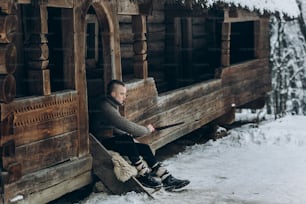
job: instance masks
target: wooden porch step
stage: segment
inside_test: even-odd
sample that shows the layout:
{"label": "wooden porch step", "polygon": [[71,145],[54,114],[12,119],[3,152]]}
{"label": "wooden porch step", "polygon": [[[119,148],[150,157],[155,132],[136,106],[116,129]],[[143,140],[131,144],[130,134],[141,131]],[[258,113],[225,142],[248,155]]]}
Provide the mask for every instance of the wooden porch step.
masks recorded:
{"label": "wooden porch step", "polygon": [[90,151],[92,155],[93,159],[93,173],[101,180],[104,185],[111,193],[120,195],[129,192],[133,191],[139,193],[146,193],[149,197],[153,198],[153,197],[150,192],[146,189],[138,182],[136,178],[133,177],[127,181],[123,183],[117,179],[114,173],[114,167],[111,156],[108,152],[106,148],[102,145],[94,135],[90,134]]}

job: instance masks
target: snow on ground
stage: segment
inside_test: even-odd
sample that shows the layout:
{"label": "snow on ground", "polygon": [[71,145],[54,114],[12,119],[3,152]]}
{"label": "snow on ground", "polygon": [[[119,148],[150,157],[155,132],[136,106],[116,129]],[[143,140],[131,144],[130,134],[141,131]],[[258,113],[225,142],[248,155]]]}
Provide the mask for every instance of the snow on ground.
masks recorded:
{"label": "snow on ground", "polygon": [[286,116],[284,118],[262,122],[259,125],[255,124],[248,124],[241,127],[230,130],[228,136],[219,140],[190,146],[184,151],[165,161],[164,164],[176,177],[190,179],[191,183],[184,191],[171,193],[163,191],[156,192],[154,200],[150,199],[146,194],[137,194],[133,192],[123,196],[112,196],[101,193],[93,194],[88,198],[80,202],[83,204],[99,204],[104,203],[108,204],[127,203],[140,204],[144,203],[153,204],[165,203],[166,204],[178,204],[182,203],[197,204],[204,204],[208,203],[221,204],[235,203],[252,204],[297,204],[306,203],[306,127],[306,116]]}

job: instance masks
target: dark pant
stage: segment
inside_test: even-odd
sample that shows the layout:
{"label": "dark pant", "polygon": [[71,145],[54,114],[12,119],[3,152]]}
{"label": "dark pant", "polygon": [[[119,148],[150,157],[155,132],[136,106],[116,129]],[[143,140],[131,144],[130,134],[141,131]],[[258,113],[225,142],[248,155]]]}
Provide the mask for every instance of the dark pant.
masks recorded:
{"label": "dark pant", "polygon": [[110,138],[104,139],[101,141],[105,148],[110,149],[108,150],[113,150],[119,153],[123,156],[127,156],[132,163],[135,164],[140,158],[141,155],[148,164],[148,166],[151,167],[157,163],[157,162],[149,146],[149,145],[141,143],[135,143],[132,137],[128,135],[118,135],[120,136],[115,136]]}

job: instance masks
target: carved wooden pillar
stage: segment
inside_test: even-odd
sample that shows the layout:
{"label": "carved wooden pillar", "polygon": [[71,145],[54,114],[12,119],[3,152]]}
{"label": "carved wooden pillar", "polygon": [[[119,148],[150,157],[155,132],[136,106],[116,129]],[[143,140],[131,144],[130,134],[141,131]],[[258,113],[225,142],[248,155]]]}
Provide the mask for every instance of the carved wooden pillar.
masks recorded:
{"label": "carved wooden pillar", "polygon": [[45,35],[48,33],[47,20],[47,9],[45,5],[42,4],[35,7],[33,19],[33,23],[34,27],[27,46],[27,57],[28,71],[28,75],[29,81],[28,79],[29,90],[30,94],[47,95],[51,95],[50,78],[50,70],[48,69],[49,59],[49,54],[48,41]]}
{"label": "carved wooden pillar", "polygon": [[224,68],[225,67],[230,65],[230,39],[231,27],[231,23],[223,23],[222,26],[222,37],[221,54],[221,64]]}
{"label": "carved wooden pillar", "polygon": [[13,41],[15,35],[17,30],[17,18],[15,14],[11,14],[7,15],[5,14],[0,16],[0,72],[0,102],[7,103],[11,102],[15,98],[16,92],[16,82],[13,73],[15,72],[17,63],[17,52],[16,47]]}
{"label": "carved wooden pillar", "polygon": [[146,30],[146,17],[141,15],[137,15],[132,17],[132,30],[134,34],[134,41],[133,45],[134,55],[134,74],[136,78],[146,79],[148,76],[148,70],[147,55],[147,51]]}
{"label": "carved wooden pillar", "polygon": [[[14,117],[13,112],[3,110],[7,103],[12,102],[15,97],[16,93],[16,83],[14,75],[17,65],[17,51],[15,42],[15,38],[18,28],[18,19],[16,14],[16,10],[15,3],[13,0],[0,1],[1,16],[0,14],[0,136],[1,140],[0,145],[0,164],[1,168],[0,181],[0,185],[3,187],[5,183],[14,181],[18,180],[21,176],[21,165],[16,162],[15,153],[15,142],[11,137],[13,134],[13,123]],[[7,167],[5,169],[3,159],[8,158],[9,162]]]}

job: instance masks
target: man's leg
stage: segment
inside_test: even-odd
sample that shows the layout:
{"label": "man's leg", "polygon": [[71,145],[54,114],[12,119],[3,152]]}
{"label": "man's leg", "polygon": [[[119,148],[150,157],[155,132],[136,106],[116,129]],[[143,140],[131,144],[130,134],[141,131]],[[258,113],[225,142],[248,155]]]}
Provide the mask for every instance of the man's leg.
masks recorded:
{"label": "man's leg", "polygon": [[191,182],[188,180],[184,180],[178,179],[172,176],[167,169],[161,166],[161,163],[157,162],[155,157],[152,152],[151,147],[150,149],[149,145],[140,143],[136,143],[137,149],[139,153],[144,159],[152,170],[153,175],[157,176],[158,177],[162,180],[163,185],[166,190],[180,189],[189,184]]}
{"label": "man's leg", "polygon": [[117,152],[124,156],[127,156],[138,171],[139,176],[137,176],[137,178],[144,186],[152,188],[158,188],[162,186],[161,182],[157,180],[150,174],[150,170],[146,164],[142,159],[138,151],[138,147],[131,136],[125,135],[121,135],[123,136],[117,136],[107,139],[103,140],[102,143],[107,149],[116,151]]}

